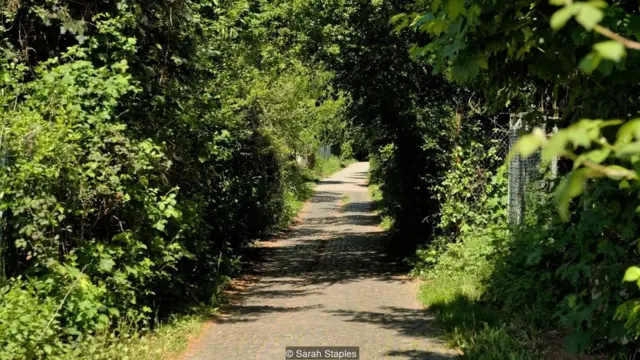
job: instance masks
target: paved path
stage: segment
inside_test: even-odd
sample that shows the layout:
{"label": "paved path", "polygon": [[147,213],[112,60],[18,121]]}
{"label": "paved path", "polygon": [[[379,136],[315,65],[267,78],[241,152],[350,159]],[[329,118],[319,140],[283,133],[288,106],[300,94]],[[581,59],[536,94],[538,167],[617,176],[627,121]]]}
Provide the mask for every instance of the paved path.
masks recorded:
{"label": "paved path", "polygon": [[[356,163],[318,184],[315,195],[305,209],[304,220],[282,239],[264,244],[258,251],[263,259],[252,272],[260,279],[243,292],[242,300],[205,332],[184,358],[195,360],[213,359],[217,360],[254,359],[264,360],[285,359],[285,346],[360,346],[360,359],[451,359],[455,354],[434,337],[435,330],[433,318],[422,310],[416,297],[418,289],[384,255],[385,242],[377,225],[377,218],[371,211],[371,203],[366,182],[368,163]],[[341,205],[341,199],[346,193],[350,202]]]}

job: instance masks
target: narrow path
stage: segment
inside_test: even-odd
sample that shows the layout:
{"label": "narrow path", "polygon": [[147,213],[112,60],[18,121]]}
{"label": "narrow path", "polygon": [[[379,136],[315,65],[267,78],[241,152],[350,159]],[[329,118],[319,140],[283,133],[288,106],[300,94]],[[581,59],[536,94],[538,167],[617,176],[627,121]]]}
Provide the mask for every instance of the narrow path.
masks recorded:
{"label": "narrow path", "polygon": [[[268,243],[258,250],[264,259],[253,271],[260,279],[244,292],[241,303],[236,305],[204,334],[196,346],[187,353],[186,358],[194,360],[214,359],[218,360],[251,359],[267,360],[284,359],[286,346],[360,346],[360,359],[450,359],[455,354],[435,338],[434,319],[422,309],[416,297],[417,287],[400,272],[397,265],[384,257],[384,240],[377,225],[377,218],[371,211],[372,205],[367,188],[366,177],[369,163],[356,163],[318,184],[315,194],[306,210],[303,222],[290,231],[284,239]],[[346,194],[350,201],[340,207],[340,200]]]}

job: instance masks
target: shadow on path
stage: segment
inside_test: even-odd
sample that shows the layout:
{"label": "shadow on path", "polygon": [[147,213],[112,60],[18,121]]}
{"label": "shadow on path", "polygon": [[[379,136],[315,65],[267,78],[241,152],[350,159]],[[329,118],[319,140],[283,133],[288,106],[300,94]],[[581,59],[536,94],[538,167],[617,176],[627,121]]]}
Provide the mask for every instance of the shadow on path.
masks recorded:
{"label": "shadow on path", "polygon": [[[362,359],[451,359],[455,353],[447,349],[437,337],[433,318],[421,308],[416,298],[416,286],[406,275],[406,267],[386,254],[388,240],[378,226],[379,218],[372,210],[372,205],[366,186],[367,163],[356,163],[330,179],[319,182],[309,208],[302,222],[276,241],[265,242],[247,254],[251,260],[246,273],[259,280],[242,291],[234,305],[216,320],[216,325],[204,335],[200,346],[187,355],[187,359],[260,359],[269,360],[283,358],[285,346],[333,345],[360,346]],[[340,206],[343,195],[348,195],[349,202]]]}

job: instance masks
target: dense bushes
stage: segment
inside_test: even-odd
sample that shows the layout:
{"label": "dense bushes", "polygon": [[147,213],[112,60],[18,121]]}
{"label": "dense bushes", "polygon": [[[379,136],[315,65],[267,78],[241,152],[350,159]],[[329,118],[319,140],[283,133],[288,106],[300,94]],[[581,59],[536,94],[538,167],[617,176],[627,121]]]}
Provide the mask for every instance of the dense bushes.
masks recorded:
{"label": "dense bushes", "polygon": [[[310,174],[300,171],[294,158],[311,154],[320,145],[341,144],[345,156],[363,157],[371,149],[372,180],[379,184],[381,213],[392,225],[393,247],[401,256],[415,251],[414,272],[428,279],[424,299],[438,311],[471,357],[486,358],[512,347],[517,359],[539,345],[544,330],[561,328],[571,350],[620,350],[633,345],[638,334],[637,287],[620,280],[637,258],[636,234],[638,121],[579,121],[582,117],[627,118],[637,115],[637,54],[626,51],[624,44],[638,49],[638,9],[628,1],[601,2],[458,0],[405,2],[360,0],[310,1],[92,1],[3,1],[2,20],[0,192],[2,216],[0,320],[0,342],[6,358],[80,355],[94,335],[130,324],[143,327],[188,303],[214,302],[220,285],[238,269],[237,250],[288,222],[307,193]],[[557,155],[569,157],[557,179],[541,180],[530,197],[524,224],[514,228],[507,225],[504,157],[491,140],[493,117],[500,113],[522,114],[526,126],[570,126],[549,140],[539,129],[516,149],[525,156],[541,149],[543,161]],[[317,162],[316,173],[340,166],[338,158]],[[638,281],[640,270],[633,267],[624,280]]]}
{"label": "dense bushes", "polygon": [[[423,297],[436,311],[470,358],[498,358],[504,345],[527,348],[528,353],[545,346],[548,331],[559,329],[569,350],[623,352],[635,346],[637,323],[636,308],[637,289],[620,280],[637,281],[633,273],[624,271],[637,260],[636,168],[636,121],[578,121],[584,117],[622,118],[637,115],[637,107],[621,99],[638,92],[636,73],[629,70],[638,59],[638,53],[628,53],[610,30],[637,41],[638,10],[625,1],[597,2],[532,1],[510,2],[466,1],[426,1],[404,8],[418,13],[397,15],[393,20],[401,34],[407,27],[424,35],[410,50],[417,61],[431,66],[453,84],[475,92],[451,92],[464,125],[478,116],[506,112],[521,114],[525,127],[542,127],[523,140],[516,150],[527,157],[540,149],[543,162],[557,155],[568,158],[556,181],[548,179],[528,184],[527,215],[521,227],[507,228],[505,219],[504,180],[499,180],[498,162],[488,167],[496,185],[476,192],[472,186],[480,177],[475,156],[479,151],[490,157],[492,150],[483,131],[469,131],[471,141],[462,139],[450,169],[440,173],[441,185],[431,188],[439,201],[439,211],[423,214],[440,219],[435,234],[418,253],[416,272],[428,278]],[[543,128],[549,131],[554,126],[570,126],[547,141]],[[514,349],[504,357],[522,357],[523,349]],[[558,14],[554,5],[564,6]],[[581,200],[570,201],[585,192]],[[621,94],[614,99],[606,94]]]}
{"label": "dense bushes", "polygon": [[[505,214],[506,188],[503,180],[497,183],[493,195],[488,188],[483,196],[493,196],[478,208],[477,198],[465,200],[448,197],[442,208],[474,206],[476,210],[457,216],[459,222],[465,223],[466,231],[453,231],[442,227],[444,239],[437,236],[431,244],[417,253],[416,271],[427,280],[422,291],[422,299],[438,313],[456,344],[464,348],[471,358],[490,358],[501,345],[483,342],[488,334],[500,332],[500,339],[489,337],[493,341],[521,344],[509,350],[516,354],[524,349],[531,354],[548,346],[548,333],[560,329],[572,329],[566,332],[565,345],[572,351],[622,351],[634,334],[623,329],[623,315],[628,309],[624,303],[633,299],[634,287],[620,282],[627,267],[633,264],[636,250],[633,228],[634,210],[624,208],[619,190],[607,181],[595,184],[586,204],[577,204],[573,220],[567,223],[560,220],[547,189],[531,189],[526,218],[521,228],[507,231]],[[475,223],[479,217],[493,219],[487,223]],[[455,193],[456,186],[442,189],[448,194]],[[493,181],[505,177],[500,168]],[[442,220],[450,218],[443,213]]]}
{"label": "dense bushes", "polygon": [[203,2],[96,1],[88,3],[59,0],[2,3],[2,61],[0,65],[1,146],[0,187],[2,213],[0,299],[0,358],[93,357],[102,344],[118,344],[109,338],[111,330],[124,338],[132,330],[150,328],[154,320],[198,304],[216,303],[220,286],[239,269],[237,250],[287,224],[295,215],[299,202],[309,195],[308,177],[294,160],[296,154],[311,154],[322,144],[339,144],[344,137],[347,96],[331,86],[333,74],[318,64],[304,61],[297,48],[282,35],[273,36],[279,25],[270,22],[282,9],[256,7],[245,1]]}

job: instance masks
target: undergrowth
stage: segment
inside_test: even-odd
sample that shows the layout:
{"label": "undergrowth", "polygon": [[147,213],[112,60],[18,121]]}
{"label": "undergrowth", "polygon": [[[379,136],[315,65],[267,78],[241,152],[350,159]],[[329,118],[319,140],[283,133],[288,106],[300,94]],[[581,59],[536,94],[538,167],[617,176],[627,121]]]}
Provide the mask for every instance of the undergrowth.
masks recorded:
{"label": "undergrowth", "polygon": [[379,227],[385,231],[391,230],[393,226],[393,217],[389,215],[384,213],[384,203],[383,194],[380,188],[380,184],[372,183],[367,187],[371,196],[373,203],[373,210],[380,218],[380,222]]}
{"label": "undergrowth", "polygon": [[325,178],[341,170],[347,166],[355,162],[357,160],[350,158],[344,159],[336,155],[332,155],[328,158],[316,157],[313,167],[310,169],[312,174],[317,181]]}
{"label": "undergrowth", "polygon": [[[595,354],[606,353],[612,356],[624,356],[629,350],[629,340],[634,335],[626,330],[623,321],[633,309],[633,286],[609,280],[622,279],[625,269],[633,263],[637,249],[634,227],[634,207],[622,207],[623,198],[609,180],[593,182],[590,195],[572,208],[571,222],[560,221],[551,197],[557,181],[544,172],[528,175],[525,200],[527,209],[521,225],[507,223],[507,171],[496,153],[496,145],[490,141],[484,144],[463,138],[454,155],[457,162],[445,175],[435,190],[441,204],[436,231],[430,242],[419,248],[411,259],[413,274],[425,280],[420,291],[420,299],[435,315],[451,345],[460,348],[468,359],[531,359],[543,357],[551,346],[554,356],[563,357],[567,354]],[[559,334],[565,347],[555,345],[549,334]],[[473,126],[462,130],[477,134]]]}
{"label": "undergrowth", "polygon": [[108,360],[115,359],[138,360],[168,360],[178,358],[186,349],[189,341],[199,334],[204,323],[211,320],[211,316],[217,310],[214,306],[206,310],[198,310],[195,314],[178,316],[164,322],[160,322],[149,332],[139,332],[127,327],[118,328],[116,333],[108,331],[98,333],[79,342],[72,353],[62,359],[87,359]]}

